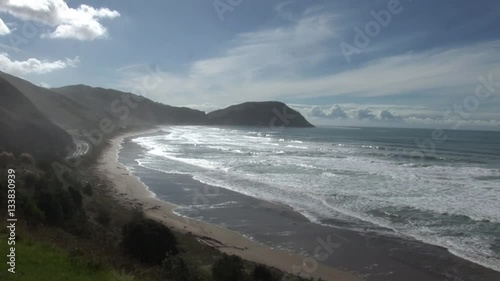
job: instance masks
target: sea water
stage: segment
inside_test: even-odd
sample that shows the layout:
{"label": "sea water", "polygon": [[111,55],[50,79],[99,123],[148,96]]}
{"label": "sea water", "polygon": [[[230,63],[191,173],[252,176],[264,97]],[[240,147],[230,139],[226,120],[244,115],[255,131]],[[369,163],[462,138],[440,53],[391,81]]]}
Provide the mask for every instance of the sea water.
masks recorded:
{"label": "sea water", "polygon": [[459,256],[493,269],[500,270],[500,132],[466,131],[442,131],[418,129],[362,128],[320,128],[272,130],[264,128],[242,127],[205,127],[179,126],[166,129],[169,133],[136,138],[132,141],[148,150],[144,156],[136,160],[140,166],[168,173],[187,174],[204,183],[222,187],[261,199],[288,205],[314,222],[325,224],[341,220],[348,222],[342,227],[350,227],[360,231],[381,231],[385,229],[398,235],[410,236],[427,243],[442,246]]}

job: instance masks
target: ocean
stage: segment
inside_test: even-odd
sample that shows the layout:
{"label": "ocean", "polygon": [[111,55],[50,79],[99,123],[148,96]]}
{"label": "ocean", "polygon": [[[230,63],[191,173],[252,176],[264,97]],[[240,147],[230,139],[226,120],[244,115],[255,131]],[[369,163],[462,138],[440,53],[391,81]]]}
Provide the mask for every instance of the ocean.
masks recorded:
{"label": "ocean", "polygon": [[[256,198],[285,205],[300,213],[312,222],[328,226],[348,228],[357,231],[412,237],[425,243],[444,247],[457,256],[500,272],[500,132],[413,129],[333,127],[272,129],[248,127],[209,127],[175,126],[166,128],[164,133],[137,137],[130,141],[146,150],[135,160],[139,167],[164,173],[188,175],[199,182],[227,189]],[[202,200],[199,205],[208,204]]]}

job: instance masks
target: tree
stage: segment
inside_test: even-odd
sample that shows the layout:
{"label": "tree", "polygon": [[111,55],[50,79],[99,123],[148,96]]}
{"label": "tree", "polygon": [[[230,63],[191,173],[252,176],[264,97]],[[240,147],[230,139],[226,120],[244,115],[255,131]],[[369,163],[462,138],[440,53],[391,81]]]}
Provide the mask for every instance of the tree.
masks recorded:
{"label": "tree", "polygon": [[84,194],[90,197],[93,195],[93,189],[91,185],[89,184],[91,183],[87,183],[83,188],[82,190]]}
{"label": "tree", "polygon": [[76,205],[79,210],[82,206],[83,199],[81,194],[80,191],[71,186],[68,189],[68,191],[70,195],[72,200]]}
{"label": "tree", "polygon": [[125,225],[122,230],[123,238],[123,248],[126,253],[140,261],[147,264],[160,264],[165,259],[167,255],[171,256],[179,254],[176,238],[169,228],[158,222],[148,219],[134,219],[134,220]]}
{"label": "tree", "polygon": [[48,191],[43,191],[38,194],[37,199],[37,207],[44,213],[47,223],[53,225],[58,225],[62,223],[64,219],[64,214],[63,209],[59,202],[54,194]]}
{"label": "tree", "polygon": [[28,165],[35,165],[35,161],[34,157],[30,154],[26,153],[22,153],[19,158],[21,162],[22,163]]}
{"label": "tree", "polygon": [[35,173],[31,172],[27,172],[24,178],[24,182],[26,187],[30,188],[34,186],[38,181],[38,177]]}
{"label": "tree", "polygon": [[216,261],[212,267],[212,276],[214,280],[221,281],[240,281],[245,280],[245,274],[243,261],[240,257],[233,255],[230,256],[225,254],[224,253],[223,257]]}
{"label": "tree", "polygon": [[10,165],[14,163],[15,162],[15,158],[13,154],[8,152],[1,152],[0,155],[0,167],[4,168],[8,166],[6,165]]}
{"label": "tree", "polygon": [[274,274],[269,268],[263,265],[258,265],[254,268],[253,273],[253,280],[258,281],[277,281],[281,279],[282,278],[278,274]]}
{"label": "tree", "polygon": [[179,256],[169,257],[165,259],[162,265],[162,269],[166,278],[170,280],[183,281],[197,281],[201,280],[201,275],[197,268],[190,263],[190,262]]}

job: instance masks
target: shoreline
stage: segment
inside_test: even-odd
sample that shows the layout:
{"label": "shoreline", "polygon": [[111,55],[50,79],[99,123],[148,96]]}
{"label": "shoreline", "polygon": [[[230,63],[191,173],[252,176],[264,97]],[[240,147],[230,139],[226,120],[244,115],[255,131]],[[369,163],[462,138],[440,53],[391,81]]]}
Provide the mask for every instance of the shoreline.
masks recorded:
{"label": "shoreline", "polygon": [[[312,277],[328,280],[410,281],[425,280],[431,281],[454,280],[472,281],[481,280],[499,280],[500,273],[452,254],[448,249],[423,242],[415,239],[405,239],[396,235],[388,236],[373,232],[362,232],[313,223],[301,214],[288,206],[267,201],[242,194],[221,187],[211,186],[198,181],[189,175],[169,174],[139,166],[135,161],[140,154],[146,152],[139,145],[126,141],[138,136],[157,134],[162,128],[127,133],[112,139],[111,144],[101,155],[107,167],[101,167],[101,159],[98,166],[101,172],[114,186],[112,196],[125,206],[143,210],[148,217],[161,221],[169,227],[181,232],[193,235],[199,241],[228,254],[236,254],[247,260],[263,264],[307,278]],[[333,243],[337,243],[342,246],[324,260],[319,259],[317,252],[318,239],[330,238],[331,234]],[[200,209],[193,200],[193,192],[207,195],[207,188],[220,189],[220,193],[210,197]],[[317,263],[313,256],[324,264],[310,271],[312,262]],[[118,153],[118,148],[122,148],[123,152]],[[129,168],[134,171],[133,176]]]}
{"label": "shoreline", "polygon": [[[141,209],[147,217],[157,220],[176,231],[190,234],[197,237],[200,242],[216,248],[225,253],[238,255],[244,259],[279,269],[294,274],[298,274],[295,270],[298,266],[302,268],[305,260],[302,256],[267,246],[249,239],[242,234],[216,225],[200,221],[176,214],[174,210],[178,207],[176,205],[157,198],[139,178],[131,173],[128,168],[118,161],[118,151],[124,139],[135,136],[159,132],[161,128],[156,128],[143,131],[136,131],[123,134],[112,138],[109,145],[103,151],[97,160],[96,171],[99,176],[107,180],[112,185],[110,195],[120,204],[128,208]],[[312,273],[304,272],[298,275],[305,277],[321,278],[325,280],[350,281],[362,280],[356,274],[319,264]]]}

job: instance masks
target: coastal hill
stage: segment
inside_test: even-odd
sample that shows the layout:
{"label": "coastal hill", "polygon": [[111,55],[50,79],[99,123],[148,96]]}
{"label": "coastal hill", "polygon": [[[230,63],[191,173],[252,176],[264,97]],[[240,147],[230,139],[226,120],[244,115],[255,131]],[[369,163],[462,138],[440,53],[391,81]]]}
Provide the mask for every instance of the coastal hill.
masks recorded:
{"label": "coastal hill", "polygon": [[230,106],[224,109],[214,111],[208,114],[209,124],[218,125],[251,126],[268,126],[273,128],[276,127],[315,127],[310,123],[298,112],[292,109],[282,102],[270,101],[268,102],[248,102]]}
{"label": "coastal hill", "polygon": [[138,129],[158,125],[215,125],[287,127],[314,127],[300,113],[290,108],[286,104],[274,101],[266,102],[249,102],[232,106],[206,114],[205,112],[184,107],[176,107],[156,102],[142,96],[111,89],[97,88],[84,85],[75,85],[49,89],[38,86],[18,77],[0,71],[0,77],[2,77],[15,87],[39,109],[53,123],[73,134],[77,131],[97,129],[104,118],[112,121],[113,125],[122,129]]}
{"label": "coastal hill", "polygon": [[83,129],[88,129],[96,126],[99,122],[100,116],[95,113],[92,109],[86,106],[79,104],[64,96],[45,88],[37,86],[23,79],[6,73],[0,72],[0,76],[6,80],[15,87],[55,124],[66,130]]}
{"label": "coastal hill", "polygon": [[107,116],[124,127],[137,126],[146,126],[160,124],[185,125],[201,125],[206,124],[206,117],[204,112],[184,107],[176,107],[158,103],[144,97],[133,94],[110,89],[96,88],[84,85],[75,85],[50,89],[68,98],[80,105],[89,107],[95,112],[102,116]]}
{"label": "coastal hill", "polygon": [[29,153],[39,160],[51,160],[56,158],[65,156],[66,153],[65,148],[73,143],[71,136],[65,131],[54,124],[41,112],[17,89],[7,81],[0,77],[0,131],[2,136],[0,139],[0,150],[11,152],[17,155],[24,153]]}
{"label": "coastal hill", "polygon": [[166,124],[185,125],[229,125],[242,126],[313,127],[300,113],[290,108],[282,102],[249,102],[238,105],[231,106],[225,109],[219,110],[206,114],[204,112],[184,107],[175,107],[159,103],[131,93],[127,93],[111,89],[98,88],[82,85],[76,85],[50,89],[53,91],[61,94],[71,99],[82,106],[87,106],[101,115],[116,117],[119,104],[115,101],[121,101],[124,96],[128,96],[134,106],[129,108],[127,122],[136,125]]}

